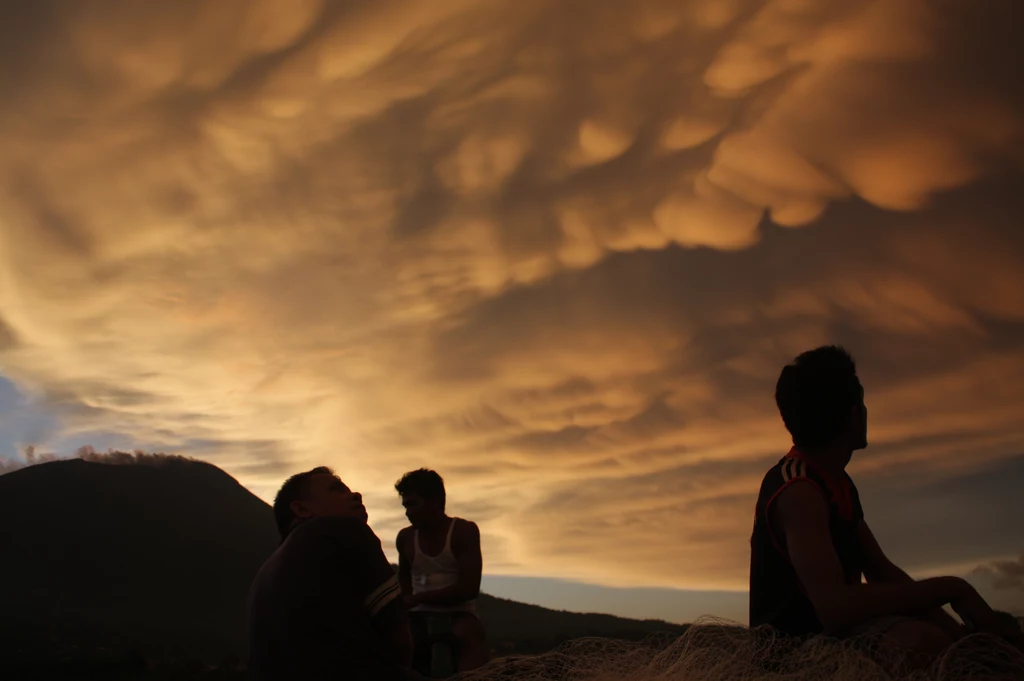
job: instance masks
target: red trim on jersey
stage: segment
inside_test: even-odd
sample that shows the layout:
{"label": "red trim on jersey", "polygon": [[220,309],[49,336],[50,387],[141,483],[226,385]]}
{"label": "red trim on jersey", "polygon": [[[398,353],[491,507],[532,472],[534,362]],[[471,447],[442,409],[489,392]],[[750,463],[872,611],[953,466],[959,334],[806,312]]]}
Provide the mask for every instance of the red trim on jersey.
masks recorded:
{"label": "red trim on jersey", "polygon": [[837,480],[794,446],[787,454],[785,458],[792,458],[802,462],[825,480],[832,498],[835,502],[842,517],[846,520],[852,520],[854,510],[849,480],[845,475],[842,479]]}

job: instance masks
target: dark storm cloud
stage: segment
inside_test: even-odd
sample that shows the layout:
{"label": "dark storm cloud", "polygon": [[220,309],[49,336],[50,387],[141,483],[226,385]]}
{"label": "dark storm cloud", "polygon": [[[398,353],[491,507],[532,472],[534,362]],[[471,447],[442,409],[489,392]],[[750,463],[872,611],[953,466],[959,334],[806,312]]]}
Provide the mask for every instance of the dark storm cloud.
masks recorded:
{"label": "dark storm cloud", "polygon": [[[713,0],[618,2],[328,2],[83,0],[4,4],[0,16],[0,54],[11,67],[0,74],[0,309],[0,370],[62,417],[65,438],[105,429],[176,450],[191,447],[267,497],[288,471],[327,462],[361,489],[386,535],[402,521],[390,485],[404,470],[429,464],[445,474],[452,502],[482,516],[492,564],[509,569],[683,586],[740,585],[750,486],[787,441],[769,397],[779,366],[808,345],[839,340],[854,349],[869,390],[874,445],[859,465],[867,479],[887,467],[923,461],[949,477],[968,448],[980,467],[1021,449],[1024,244],[1019,227],[1022,204],[1021,26],[1012,2]],[[658,528],[683,526],[670,550],[643,549],[624,563],[618,540],[657,542]],[[602,517],[602,537],[570,535],[583,517]],[[553,546],[571,539],[573,550],[556,560]]]}

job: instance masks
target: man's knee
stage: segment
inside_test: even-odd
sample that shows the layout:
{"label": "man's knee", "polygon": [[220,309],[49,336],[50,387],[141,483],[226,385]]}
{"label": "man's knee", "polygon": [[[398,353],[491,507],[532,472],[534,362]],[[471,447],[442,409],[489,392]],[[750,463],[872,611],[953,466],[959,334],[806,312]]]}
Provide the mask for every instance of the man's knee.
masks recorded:
{"label": "man's knee", "polygon": [[917,620],[906,620],[896,624],[886,632],[881,641],[882,646],[933,656],[941,655],[951,646],[952,640],[941,628],[928,622]]}
{"label": "man's knee", "polygon": [[453,632],[458,640],[465,643],[473,643],[485,640],[485,635],[482,623],[474,614],[465,613],[455,617],[452,626]]}
{"label": "man's knee", "polygon": [[490,655],[486,640],[486,634],[482,622],[473,614],[466,613],[457,617],[453,623],[453,630],[459,642],[458,666],[460,671],[467,671],[478,668],[489,661]]}

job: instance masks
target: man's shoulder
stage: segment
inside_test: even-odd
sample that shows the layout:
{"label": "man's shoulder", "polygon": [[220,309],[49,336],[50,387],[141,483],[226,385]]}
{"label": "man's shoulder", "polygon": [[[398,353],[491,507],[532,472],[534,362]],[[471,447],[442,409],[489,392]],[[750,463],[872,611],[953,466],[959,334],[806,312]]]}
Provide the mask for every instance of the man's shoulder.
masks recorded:
{"label": "man's shoulder", "polygon": [[453,518],[454,525],[452,531],[453,538],[462,544],[467,543],[479,543],[480,539],[480,533],[479,528],[475,522],[459,518]]}
{"label": "man's shoulder", "polygon": [[413,540],[415,529],[410,525],[403,528],[399,531],[396,537],[396,546],[400,551],[405,547],[409,546]]}
{"label": "man's shoulder", "polygon": [[768,515],[777,516],[780,512],[789,516],[796,509],[809,509],[815,512],[824,500],[827,509],[827,495],[822,483],[812,472],[805,462],[793,457],[784,457],[764,475],[758,500],[758,510],[759,518],[762,513],[767,520]]}
{"label": "man's shoulder", "polygon": [[[799,481],[806,481],[823,490],[828,488],[827,481],[820,473],[813,462],[798,456],[787,455],[778,460],[765,474],[762,481],[761,490],[762,494],[766,493],[769,497],[779,492],[782,488],[787,487],[792,483]],[[852,479],[850,483],[852,487]]]}
{"label": "man's shoulder", "polygon": [[267,584],[273,581],[274,575],[278,569],[282,561],[282,555],[288,550],[282,545],[277,548],[264,562],[253,579],[250,588],[250,598],[266,588]]}
{"label": "man's shoulder", "polygon": [[762,496],[767,493],[770,497],[780,487],[787,482],[787,477],[784,471],[788,468],[788,464],[794,460],[789,457],[783,456],[767,469],[762,478],[761,487]]}
{"label": "man's shoulder", "polygon": [[828,510],[828,501],[818,484],[810,478],[805,476],[792,479],[777,495],[776,506],[781,509],[787,508],[795,510],[806,511],[811,508],[816,511],[821,509]]}

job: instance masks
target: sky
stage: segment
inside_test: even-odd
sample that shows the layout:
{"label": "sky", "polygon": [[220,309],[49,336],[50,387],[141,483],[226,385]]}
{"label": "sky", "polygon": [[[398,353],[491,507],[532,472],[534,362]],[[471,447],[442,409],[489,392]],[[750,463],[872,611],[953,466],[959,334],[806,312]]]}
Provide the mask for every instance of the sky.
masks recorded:
{"label": "sky", "polygon": [[1016,0],[612,0],[361,1],[181,0],[0,3],[0,60],[0,139],[0,456],[16,462],[26,447],[66,456],[81,446],[174,452],[212,461],[268,502],[286,475],[325,463],[365,496],[372,524],[389,550],[403,519],[392,485],[405,470],[429,465],[445,476],[451,513],[476,520],[482,530],[487,590],[534,603],[682,621],[706,613],[743,621],[753,506],[761,477],[790,444],[772,400],[777,373],[796,353],[825,343],[842,343],[854,354],[868,396],[871,445],[850,465],[875,533],[893,558],[914,574],[968,573],[997,605],[1024,613],[1024,499],[1024,105],[1021,7]]}

